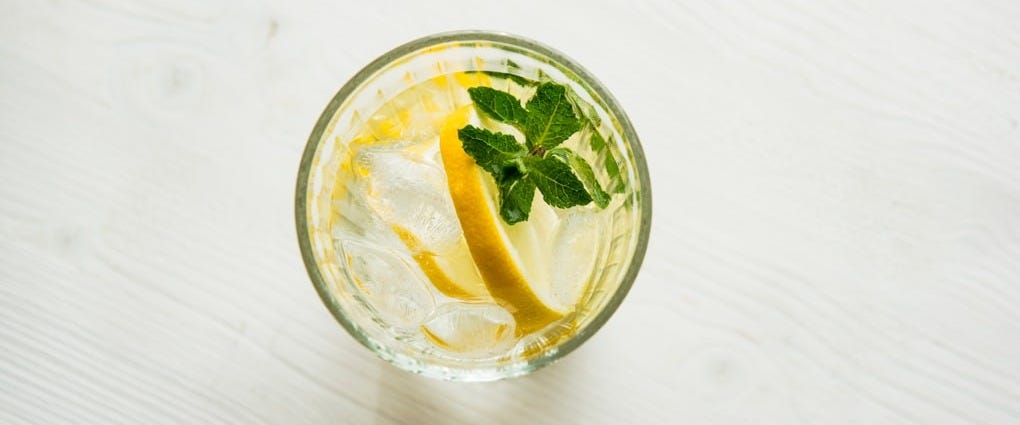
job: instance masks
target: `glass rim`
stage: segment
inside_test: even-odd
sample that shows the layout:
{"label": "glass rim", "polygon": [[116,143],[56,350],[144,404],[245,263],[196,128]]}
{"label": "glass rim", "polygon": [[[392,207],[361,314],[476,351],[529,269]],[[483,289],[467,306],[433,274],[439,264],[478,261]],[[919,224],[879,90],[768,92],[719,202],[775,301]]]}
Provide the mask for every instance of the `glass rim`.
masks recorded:
{"label": "glass rim", "polygon": [[[435,377],[424,370],[409,370],[384,354],[385,348],[359,330],[359,326],[351,321],[346,312],[333,301],[329,285],[324,279],[315,256],[309,234],[308,211],[308,186],[313,160],[324,135],[337,111],[360,87],[388,65],[416,52],[438,45],[454,42],[490,42],[503,44],[532,51],[548,59],[550,63],[570,71],[579,79],[574,81],[594,92],[605,104],[611,117],[615,119],[624,138],[632,153],[640,190],[637,207],[639,211],[638,236],[628,269],[606,304],[586,326],[572,336],[550,350],[520,362],[522,366],[507,374],[497,374],[494,380],[523,375],[548,365],[562,358],[583,344],[601,328],[615,312],[633,285],[646,253],[651,227],[651,214],[652,208],[650,178],[644,153],[638,137],[628,117],[614,96],[585,68],[559,51],[533,40],[509,33],[480,30],[462,30],[432,34],[418,38],[393,48],[367,64],[351,77],[330,100],[314,126],[303,152],[298,171],[295,201],[295,215],[299,247],[307,273],[320,298],[332,315],[355,340],[390,363],[404,370]],[[441,376],[449,380],[461,380],[456,376]],[[459,370],[470,371],[470,367]]]}

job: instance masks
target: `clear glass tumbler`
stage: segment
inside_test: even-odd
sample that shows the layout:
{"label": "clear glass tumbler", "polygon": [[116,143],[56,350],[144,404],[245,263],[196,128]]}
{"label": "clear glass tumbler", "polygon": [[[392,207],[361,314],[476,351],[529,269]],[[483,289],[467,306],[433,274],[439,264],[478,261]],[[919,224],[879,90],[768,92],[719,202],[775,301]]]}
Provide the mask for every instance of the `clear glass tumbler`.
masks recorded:
{"label": "clear glass tumbler", "polygon": [[[404,370],[436,378],[461,381],[489,381],[526,374],[565,356],[595,333],[616,310],[636,278],[647,246],[652,212],[649,176],[639,139],[619,104],[589,72],[563,54],[534,41],[502,33],[467,31],[432,35],[399,46],[367,65],[345,84],[326,107],[314,127],[301,160],[296,189],[296,216],[298,237],[304,263],[317,292],[333,316],[355,339],[385,360]],[[588,231],[598,232],[580,246],[577,241],[554,249],[590,249],[595,253],[581,299],[557,325],[528,335],[515,334],[499,322],[506,314],[497,308],[456,302],[436,292],[422,292],[423,275],[409,251],[389,248],[385,236],[386,226],[364,230],[380,222],[372,208],[349,208],[337,198],[339,191],[352,198],[373,190],[352,181],[349,163],[361,161],[354,149],[362,135],[392,132],[402,137],[389,123],[375,119],[380,108],[387,108],[410,87],[429,81],[429,90],[451,90],[436,94],[452,108],[466,101],[466,94],[444,86],[477,75],[512,81],[551,81],[568,87],[589,109],[592,129],[602,137],[599,146],[582,146],[596,170],[611,170],[613,177],[606,187],[614,192],[612,204],[596,213],[600,224]],[[452,313],[455,320],[443,325],[472,327],[463,331],[486,334],[477,338],[501,338],[493,346],[478,352],[447,350],[430,343],[422,327]],[[428,208],[408,186],[399,202],[420,202],[414,208]],[[343,227],[352,220],[360,222],[352,232]],[[436,137],[425,125],[421,138]],[[433,108],[440,115],[447,109]]]}

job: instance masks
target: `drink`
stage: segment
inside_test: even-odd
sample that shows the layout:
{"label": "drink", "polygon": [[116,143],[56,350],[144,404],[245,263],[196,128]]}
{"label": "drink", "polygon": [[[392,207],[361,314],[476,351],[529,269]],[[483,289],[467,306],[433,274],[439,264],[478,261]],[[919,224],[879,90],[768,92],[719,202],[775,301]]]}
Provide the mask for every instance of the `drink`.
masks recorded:
{"label": "drink", "polygon": [[[340,322],[361,342],[398,367],[432,376],[460,380],[490,380],[526,373],[556,359],[580,344],[612,313],[633,280],[646,244],[650,211],[647,175],[633,129],[611,99],[577,66],[545,48],[511,37],[480,32],[438,35],[402,46],[369,66],[342,89],[316,126],[303,161],[297,200],[299,230],[305,262],[320,294]],[[561,126],[551,114],[546,127],[486,109],[468,89],[486,87],[520,100],[547,94],[565,100],[542,112],[540,102],[517,105],[533,122],[553,113],[574,125],[544,148],[531,141]],[[485,137],[500,131],[507,147],[526,138],[513,160],[499,153],[501,166],[482,167],[486,160],[468,146],[466,127],[473,127]],[[573,166],[574,198],[569,208],[557,208],[558,182],[539,180],[544,166],[552,160],[559,167]]]}

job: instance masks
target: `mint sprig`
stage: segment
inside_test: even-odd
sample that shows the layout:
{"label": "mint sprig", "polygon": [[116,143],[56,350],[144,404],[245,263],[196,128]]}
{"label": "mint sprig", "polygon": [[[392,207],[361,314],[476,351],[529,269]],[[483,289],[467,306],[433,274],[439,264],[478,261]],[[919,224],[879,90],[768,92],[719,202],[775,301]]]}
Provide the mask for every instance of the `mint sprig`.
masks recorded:
{"label": "mint sprig", "polygon": [[478,111],[497,121],[511,125],[523,133],[525,140],[522,145],[513,135],[488,130],[469,125],[457,131],[466,153],[481,167],[493,176],[499,189],[499,208],[501,216],[509,225],[528,220],[536,188],[541,193],[545,202],[556,208],[568,208],[593,202],[600,208],[608,206],[610,195],[604,191],[587,161],[573,151],[560,145],[581,129],[582,122],[575,112],[575,106],[568,97],[567,87],[547,81],[538,85],[534,94],[524,105],[512,94],[487,87],[475,87],[467,90]]}

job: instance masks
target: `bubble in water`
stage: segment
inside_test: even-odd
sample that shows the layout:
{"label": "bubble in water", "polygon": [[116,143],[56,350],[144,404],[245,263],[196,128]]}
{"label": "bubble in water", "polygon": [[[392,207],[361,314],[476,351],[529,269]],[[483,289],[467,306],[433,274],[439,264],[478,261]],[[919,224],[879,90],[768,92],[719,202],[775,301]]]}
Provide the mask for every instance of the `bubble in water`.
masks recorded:
{"label": "bubble in water", "polygon": [[449,251],[458,243],[462,232],[449,193],[444,172],[440,167],[423,159],[413,158],[409,151],[378,148],[359,150],[355,159],[356,171],[367,178],[366,200],[385,222],[402,227],[416,236],[427,249],[437,253]]}
{"label": "bubble in water", "polygon": [[374,247],[364,243],[351,240],[339,241],[340,254],[354,283],[370,306],[377,311],[381,319],[394,327],[411,328],[419,326],[435,309],[435,303],[422,278],[412,270],[408,263],[390,251]]}
{"label": "bubble in water", "polygon": [[602,235],[606,232],[602,227],[602,217],[596,212],[581,209],[570,212],[561,217],[549,251],[552,256],[551,267],[549,271],[551,295],[556,302],[565,307],[574,306],[581,298],[595,268],[602,243]]}
{"label": "bubble in water", "polygon": [[512,342],[515,330],[515,323],[511,313],[494,304],[468,303],[453,302],[441,305],[437,308],[435,313],[422,327],[423,332],[428,339],[442,349],[460,354],[483,356],[504,353]]}

